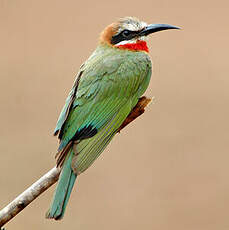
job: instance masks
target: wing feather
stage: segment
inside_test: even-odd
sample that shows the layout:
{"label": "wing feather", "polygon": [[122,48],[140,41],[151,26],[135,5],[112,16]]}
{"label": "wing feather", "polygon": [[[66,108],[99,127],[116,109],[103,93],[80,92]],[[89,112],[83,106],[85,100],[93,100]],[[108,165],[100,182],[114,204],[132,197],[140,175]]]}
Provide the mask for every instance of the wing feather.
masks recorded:
{"label": "wing feather", "polygon": [[[117,55],[117,51],[113,49],[115,51],[103,51],[103,55],[97,55],[93,54],[81,69],[80,73],[77,78],[59,118],[55,132],[59,132],[60,143],[59,150],[60,152],[71,140],[80,140],[84,143],[88,142],[92,143],[92,136],[87,133],[88,132],[94,136],[101,137],[100,141],[98,137],[97,141],[106,143],[108,136],[112,135],[108,132],[102,139],[102,131],[105,132],[107,125],[112,123],[117,130],[123,118],[124,120],[131,110],[135,105],[148,84],[151,73],[151,63],[147,54],[141,54],[133,55],[132,52],[123,52],[122,55]],[[138,61],[137,59],[141,60],[141,66],[137,66]],[[113,118],[116,121],[115,126],[112,122]],[[129,111],[125,111],[127,107]],[[89,148],[90,145],[84,148]],[[113,128],[111,133],[114,132]],[[145,69],[147,69],[147,74]],[[89,139],[84,139],[89,137]]]}

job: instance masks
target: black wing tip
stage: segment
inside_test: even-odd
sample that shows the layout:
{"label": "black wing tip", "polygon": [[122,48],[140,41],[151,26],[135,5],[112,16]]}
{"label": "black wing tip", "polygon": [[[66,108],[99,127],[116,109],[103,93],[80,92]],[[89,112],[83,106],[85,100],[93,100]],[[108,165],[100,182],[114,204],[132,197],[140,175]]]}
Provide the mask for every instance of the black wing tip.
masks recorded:
{"label": "black wing tip", "polygon": [[90,124],[91,125],[87,125],[82,128],[78,130],[77,131],[74,137],[74,139],[79,140],[90,138],[97,134],[98,133],[98,129],[92,125]]}

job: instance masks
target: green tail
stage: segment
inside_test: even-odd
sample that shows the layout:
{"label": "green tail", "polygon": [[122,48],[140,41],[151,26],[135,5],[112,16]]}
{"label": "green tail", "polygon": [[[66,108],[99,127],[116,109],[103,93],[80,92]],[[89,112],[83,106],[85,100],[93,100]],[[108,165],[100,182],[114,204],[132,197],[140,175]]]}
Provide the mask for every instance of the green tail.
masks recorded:
{"label": "green tail", "polygon": [[67,204],[70,197],[71,192],[77,176],[73,173],[71,166],[72,158],[74,154],[73,155],[72,149],[68,154],[67,158],[66,158],[60,175],[56,189],[53,198],[51,205],[47,213],[46,214],[46,218],[53,218],[57,220],[62,219],[64,215]]}

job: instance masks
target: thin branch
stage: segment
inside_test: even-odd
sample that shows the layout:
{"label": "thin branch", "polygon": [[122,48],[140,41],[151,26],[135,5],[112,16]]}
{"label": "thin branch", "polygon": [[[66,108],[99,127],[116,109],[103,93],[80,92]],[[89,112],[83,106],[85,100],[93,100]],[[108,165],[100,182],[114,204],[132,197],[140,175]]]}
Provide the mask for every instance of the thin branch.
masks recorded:
{"label": "thin branch", "polygon": [[52,185],[58,180],[59,175],[60,171],[55,167],[54,167],[37,181],[33,184],[16,198],[13,201],[0,211],[0,228],[4,225],[21,211],[35,199]]}
{"label": "thin branch", "polygon": [[[1,227],[3,226],[20,212],[28,205],[46,190],[53,185],[57,181],[59,177],[60,171],[58,168],[54,167],[42,177],[37,181],[33,184],[16,198],[13,201],[0,211],[0,230],[4,230]],[[145,108],[149,103],[152,100],[146,97],[141,97],[136,105],[123,123],[118,132],[120,132],[123,128],[142,114],[144,113],[145,109]]]}

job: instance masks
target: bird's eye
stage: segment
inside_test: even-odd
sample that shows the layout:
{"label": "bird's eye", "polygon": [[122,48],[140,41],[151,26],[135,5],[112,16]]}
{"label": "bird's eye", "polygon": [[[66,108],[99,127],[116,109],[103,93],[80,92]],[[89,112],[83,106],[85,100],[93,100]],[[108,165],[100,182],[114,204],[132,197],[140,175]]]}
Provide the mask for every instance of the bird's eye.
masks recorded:
{"label": "bird's eye", "polygon": [[124,30],[122,33],[123,37],[127,37],[132,33],[128,30]]}

